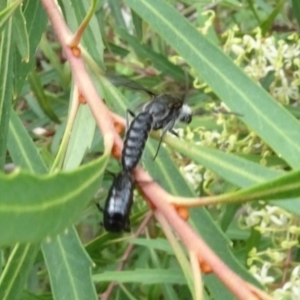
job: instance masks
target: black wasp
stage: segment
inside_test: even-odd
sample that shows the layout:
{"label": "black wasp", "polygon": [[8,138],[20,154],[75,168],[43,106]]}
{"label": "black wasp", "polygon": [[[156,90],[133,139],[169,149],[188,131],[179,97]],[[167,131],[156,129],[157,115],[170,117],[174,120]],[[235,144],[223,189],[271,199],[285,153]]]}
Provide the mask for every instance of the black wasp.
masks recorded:
{"label": "black wasp", "polygon": [[[149,133],[152,130],[157,130],[162,129],[160,136],[159,144],[155,155],[153,159],[155,159],[158,153],[163,137],[168,131],[178,137],[177,133],[173,129],[177,121],[186,123],[190,123],[193,115],[191,108],[186,104],[184,104],[183,98],[177,97],[167,94],[156,95],[136,82],[123,77],[117,79],[114,77],[109,79],[116,85],[120,85],[125,86],[131,89],[145,92],[152,97],[151,101],[146,103],[140,107],[141,112],[135,117],[128,127],[128,112],[127,115],[127,129],[122,156],[122,160],[123,168],[128,170],[135,167],[140,159]],[[135,115],[130,111],[128,111],[133,116]]]}
{"label": "black wasp", "polygon": [[[182,99],[166,94],[158,95],[158,96],[147,90],[137,84],[139,88],[133,88],[137,90],[143,90],[152,96],[152,101],[143,105],[140,112],[137,116],[130,110],[127,111],[126,120],[127,129],[124,141],[124,146],[122,151],[121,162],[123,170],[116,177],[113,182],[108,194],[103,212],[103,225],[106,230],[112,232],[130,231],[130,219],[129,221],[130,212],[133,201],[133,197],[134,181],[131,173],[138,163],[141,157],[150,131],[155,130],[162,129],[161,136],[155,158],[157,154],[163,137],[168,131],[177,136],[176,132],[172,130],[177,121],[188,123],[192,120],[192,113],[191,109],[188,105],[184,104]],[[129,126],[129,118],[128,113],[134,118]]]}

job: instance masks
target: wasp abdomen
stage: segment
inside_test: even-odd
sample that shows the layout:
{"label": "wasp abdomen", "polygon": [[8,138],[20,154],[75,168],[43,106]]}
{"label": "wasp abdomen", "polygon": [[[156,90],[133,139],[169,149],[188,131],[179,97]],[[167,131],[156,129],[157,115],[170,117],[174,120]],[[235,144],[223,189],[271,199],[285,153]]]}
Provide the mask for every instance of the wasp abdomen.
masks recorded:
{"label": "wasp abdomen", "polygon": [[103,219],[103,226],[107,231],[112,232],[130,231],[130,219],[129,221],[130,212],[133,201],[133,195],[134,181],[130,172],[123,171],[118,174],[114,180],[105,203]]}
{"label": "wasp abdomen", "polygon": [[142,112],[134,118],[130,125],[129,129],[127,130],[126,135],[124,142],[124,146],[122,152],[122,156],[121,160],[123,169],[127,171],[131,171],[135,168],[139,161],[141,157],[150,131],[152,126],[153,120],[152,115],[148,112]]}

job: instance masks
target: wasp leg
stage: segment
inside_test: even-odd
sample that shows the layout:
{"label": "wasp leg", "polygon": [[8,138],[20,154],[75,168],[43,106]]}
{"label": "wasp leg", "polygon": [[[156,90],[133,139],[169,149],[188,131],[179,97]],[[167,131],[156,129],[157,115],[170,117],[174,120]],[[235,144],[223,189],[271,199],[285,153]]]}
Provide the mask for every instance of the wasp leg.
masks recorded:
{"label": "wasp leg", "polygon": [[129,113],[134,119],[135,115],[132,111],[127,109],[126,112],[126,128],[128,131],[129,125]]}
{"label": "wasp leg", "polygon": [[155,160],[158,154],[162,141],[163,137],[167,132],[168,131],[172,132],[172,128],[174,127],[176,119],[175,118],[171,120],[163,129],[160,136],[159,144],[157,148],[157,150],[154,157],[153,156],[153,160]]}
{"label": "wasp leg", "polygon": [[104,210],[100,205],[99,203],[95,202],[95,204],[97,207],[99,211],[103,213],[104,211]]}
{"label": "wasp leg", "polygon": [[172,129],[171,129],[168,131],[177,137],[179,137],[178,133],[176,132]]}
{"label": "wasp leg", "polygon": [[130,232],[131,230],[129,217],[128,220],[127,220],[123,229],[125,232]]}

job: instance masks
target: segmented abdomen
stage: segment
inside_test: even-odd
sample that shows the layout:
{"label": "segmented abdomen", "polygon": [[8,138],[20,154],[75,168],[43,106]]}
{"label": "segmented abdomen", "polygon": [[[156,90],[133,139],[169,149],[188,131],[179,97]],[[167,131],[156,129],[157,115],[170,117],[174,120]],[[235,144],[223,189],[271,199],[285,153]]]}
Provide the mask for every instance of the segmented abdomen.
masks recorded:
{"label": "segmented abdomen", "polygon": [[123,148],[121,161],[123,169],[127,171],[131,171],[135,168],[139,161],[142,155],[148,135],[151,129],[153,120],[152,115],[147,112],[142,112],[134,118],[130,125],[129,129],[127,130]]}
{"label": "segmented abdomen", "polygon": [[133,197],[134,181],[130,172],[123,171],[118,174],[114,180],[109,192],[105,205],[103,218],[103,222],[104,228],[108,231],[113,232],[130,231],[130,219],[129,221],[130,212],[133,201]]}

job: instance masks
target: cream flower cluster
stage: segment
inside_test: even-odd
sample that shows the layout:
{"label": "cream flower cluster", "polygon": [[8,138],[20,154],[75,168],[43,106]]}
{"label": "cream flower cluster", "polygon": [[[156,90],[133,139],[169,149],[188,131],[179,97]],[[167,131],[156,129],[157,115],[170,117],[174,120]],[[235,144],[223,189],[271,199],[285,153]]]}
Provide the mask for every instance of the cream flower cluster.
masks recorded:
{"label": "cream flower cluster", "polygon": [[233,56],[236,63],[243,68],[246,73],[257,82],[270,75],[271,82],[269,90],[273,97],[283,104],[287,104],[300,100],[298,88],[300,84],[299,78],[300,61],[299,57],[300,53],[300,40],[299,35],[295,33],[290,35],[286,40],[276,40],[274,36],[267,37],[263,37],[260,28],[256,29],[253,36],[245,35],[242,37],[235,37],[239,27],[235,27],[223,35],[227,39],[223,49],[229,55]]}

